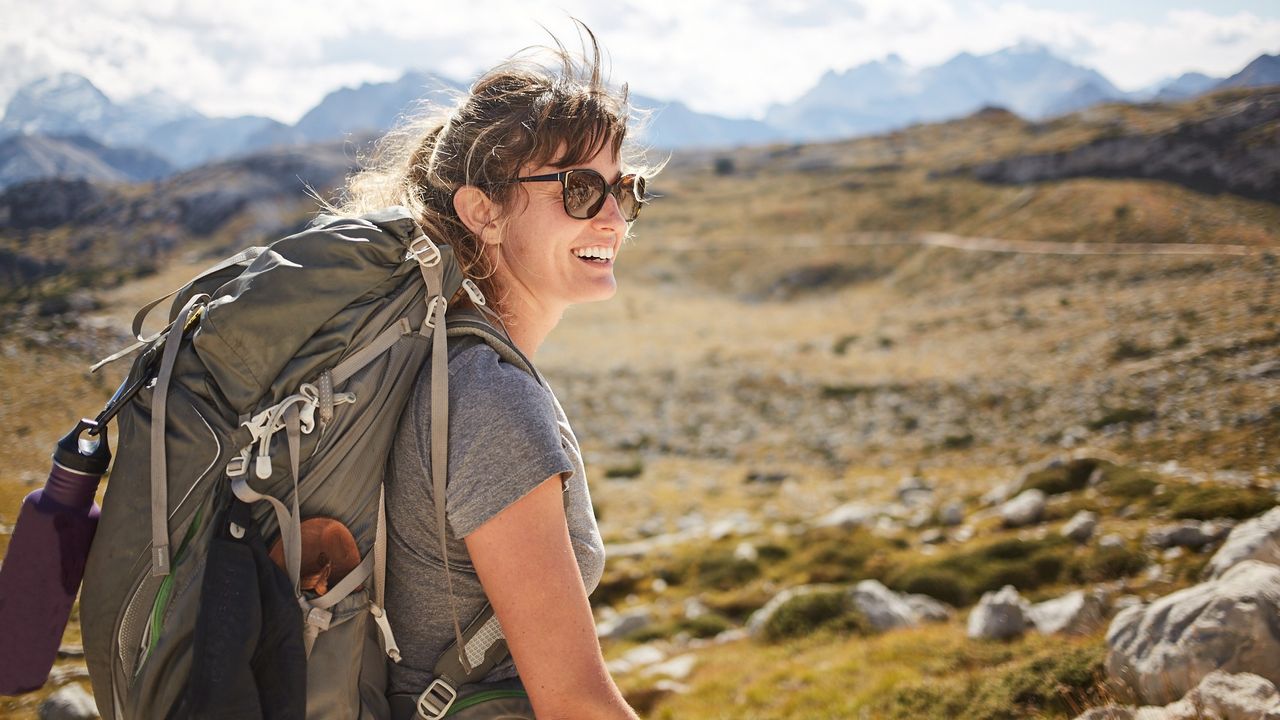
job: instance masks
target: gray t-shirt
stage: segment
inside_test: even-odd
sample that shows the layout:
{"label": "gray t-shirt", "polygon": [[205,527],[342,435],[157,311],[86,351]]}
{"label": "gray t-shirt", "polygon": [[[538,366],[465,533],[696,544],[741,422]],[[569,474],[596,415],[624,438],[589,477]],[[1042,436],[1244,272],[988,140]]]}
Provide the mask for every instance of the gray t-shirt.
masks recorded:
{"label": "gray t-shirt", "polygon": [[[552,391],[524,371],[501,360],[492,348],[475,338],[450,340],[449,365],[449,459],[446,499],[448,557],[459,623],[465,629],[487,602],[462,539],[554,474],[563,475],[568,530],[586,591],[593,592],[603,572],[604,549],[592,508],[578,444]],[[430,364],[422,369],[397,434],[386,480],[388,547],[386,610],[402,655],[402,662],[390,664],[390,693],[419,693],[431,682],[434,663],[455,638],[437,528],[431,483],[430,446],[431,431]],[[510,656],[487,675],[486,682],[511,678],[517,674]]]}

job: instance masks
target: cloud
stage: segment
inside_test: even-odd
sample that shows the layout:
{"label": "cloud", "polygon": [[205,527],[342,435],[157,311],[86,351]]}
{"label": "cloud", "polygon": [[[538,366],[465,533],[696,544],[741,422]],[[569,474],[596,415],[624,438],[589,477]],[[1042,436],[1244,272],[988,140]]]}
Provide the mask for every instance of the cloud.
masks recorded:
{"label": "cloud", "polygon": [[683,100],[695,109],[739,116],[760,116],[771,102],[786,102],[804,93],[829,69],[842,70],[895,52],[917,67],[942,62],[961,51],[985,54],[1027,39],[1044,44],[1071,60],[1098,69],[1122,87],[1135,87],[1191,69],[1224,76],[1279,43],[1280,19],[1247,13],[1217,14],[1204,9],[1154,12],[1140,22],[1083,10],[1040,7],[1030,0],[763,0],[730,4],[715,0],[619,0],[604,5],[595,0],[480,0],[466,5],[388,0],[279,0],[267,4],[256,0],[2,0],[6,21],[0,28],[0,101],[22,83],[56,70],[82,73],[116,100],[159,88],[211,115],[266,114],[291,123],[336,87],[394,79],[408,69],[431,70],[464,81],[524,46],[548,43],[548,29],[574,48],[577,39],[570,15],[588,22],[608,52],[613,78],[648,96]]}

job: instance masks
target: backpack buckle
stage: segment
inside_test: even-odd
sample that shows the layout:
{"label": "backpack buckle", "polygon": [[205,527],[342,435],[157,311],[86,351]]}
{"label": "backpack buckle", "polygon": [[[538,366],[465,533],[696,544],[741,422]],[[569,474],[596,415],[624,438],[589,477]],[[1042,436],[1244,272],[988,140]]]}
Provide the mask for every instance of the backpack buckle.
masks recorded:
{"label": "backpack buckle", "polygon": [[466,292],[473,303],[478,306],[482,306],[486,305],[486,300],[479,288],[469,277],[462,281],[461,286]]}
{"label": "backpack buckle", "polygon": [[440,249],[424,233],[410,242],[404,260],[415,260],[424,267],[431,267],[439,263],[441,258]]}
{"label": "backpack buckle", "polygon": [[441,678],[437,677],[419,696],[416,703],[417,712],[419,717],[425,720],[439,720],[445,716],[457,698],[457,691]]}

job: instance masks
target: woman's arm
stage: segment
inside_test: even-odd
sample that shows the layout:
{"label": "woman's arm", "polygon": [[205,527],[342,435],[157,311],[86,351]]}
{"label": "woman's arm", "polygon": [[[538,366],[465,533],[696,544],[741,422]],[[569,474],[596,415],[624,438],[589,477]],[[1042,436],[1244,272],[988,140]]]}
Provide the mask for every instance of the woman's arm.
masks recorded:
{"label": "woman's arm", "polygon": [[564,511],[560,475],[554,475],[464,538],[482,585],[502,627],[512,655],[537,717],[544,720],[617,719],[638,720],[638,716],[629,708],[606,669],[597,637],[593,617],[569,537]]}

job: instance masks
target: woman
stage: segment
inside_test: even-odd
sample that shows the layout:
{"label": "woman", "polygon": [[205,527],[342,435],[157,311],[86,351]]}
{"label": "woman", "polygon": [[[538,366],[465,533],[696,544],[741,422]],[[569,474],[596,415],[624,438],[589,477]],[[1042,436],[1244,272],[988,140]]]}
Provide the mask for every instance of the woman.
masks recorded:
{"label": "woman", "polygon": [[[453,339],[449,351],[449,452],[446,537],[449,572],[444,571],[430,481],[430,369],[425,367],[400,427],[386,483],[389,549],[386,609],[404,659],[390,669],[390,696],[414,703],[432,683],[435,663],[455,641],[454,617],[465,627],[489,602],[500,624],[511,654],[485,675],[485,682],[520,680],[538,718],[635,718],[605,668],[588,600],[603,571],[603,545],[594,519],[579,449],[551,391],[536,376],[503,361],[487,343]],[[612,91],[601,80],[599,48],[589,30],[590,58],[576,64],[562,46],[555,50],[556,69],[514,59],[484,74],[448,116],[430,119],[382,142],[383,165],[353,177],[344,212],[360,212],[388,205],[408,206],[429,236],[449,244],[506,328],[515,346],[531,360],[570,304],[610,299],[616,289],[613,266],[642,202],[644,179],[623,162],[627,125],[626,90]]]}

